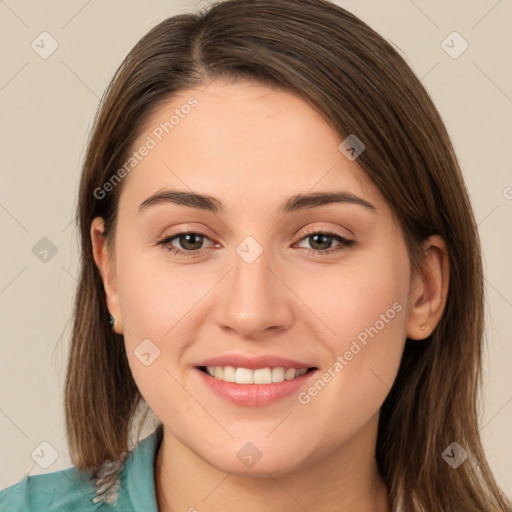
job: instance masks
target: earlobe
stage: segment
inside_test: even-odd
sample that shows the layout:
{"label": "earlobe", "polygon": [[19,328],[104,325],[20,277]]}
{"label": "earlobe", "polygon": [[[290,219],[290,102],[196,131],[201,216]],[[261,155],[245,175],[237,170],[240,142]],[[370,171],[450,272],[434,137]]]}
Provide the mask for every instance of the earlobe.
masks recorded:
{"label": "earlobe", "polygon": [[446,303],[448,292],[449,274],[448,254],[445,241],[439,235],[433,235],[424,244],[425,257],[421,270],[412,278],[409,299],[407,325],[407,337],[416,340],[421,340],[430,336],[441,319]]}
{"label": "earlobe", "polygon": [[118,327],[122,323],[117,291],[115,272],[111,260],[107,251],[107,247],[106,240],[104,236],[104,221],[102,217],[97,217],[92,220],[90,233],[94,260],[101,276],[106,296],[106,301],[110,314],[115,317],[116,323],[113,327],[115,332],[121,334]]}

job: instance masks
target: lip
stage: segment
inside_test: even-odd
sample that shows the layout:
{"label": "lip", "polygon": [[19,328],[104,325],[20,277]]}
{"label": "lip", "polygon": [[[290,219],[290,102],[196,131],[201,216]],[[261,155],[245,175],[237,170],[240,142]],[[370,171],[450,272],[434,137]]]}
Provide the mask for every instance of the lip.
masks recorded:
{"label": "lip", "polygon": [[271,354],[256,356],[251,356],[240,354],[226,354],[219,356],[213,357],[202,361],[194,365],[195,367],[208,366],[232,366],[236,368],[243,367],[241,368],[255,369],[273,367],[293,368],[297,369],[318,367],[314,363],[310,362],[299,361]]}
{"label": "lip", "polygon": [[[207,385],[214,393],[236,405],[248,407],[258,407],[270,405],[285,397],[298,392],[301,387],[305,386],[312,376],[317,374],[317,369],[308,372],[300,377],[278,383],[264,384],[240,384],[223,381],[215,378],[209,375],[198,368],[194,368],[194,372],[198,374],[203,383]],[[222,363],[216,366],[224,366]],[[306,366],[299,366],[300,369]]]}

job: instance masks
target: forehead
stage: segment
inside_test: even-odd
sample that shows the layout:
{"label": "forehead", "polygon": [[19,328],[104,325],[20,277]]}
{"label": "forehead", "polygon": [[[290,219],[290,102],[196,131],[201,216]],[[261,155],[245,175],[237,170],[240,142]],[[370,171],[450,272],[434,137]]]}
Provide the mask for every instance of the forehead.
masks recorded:
{"label": "forehead", "polygon": [[307,102],[289,92],[273,89],[261,84],[245,81],[231,82],[216,80],[206,87],[182,91],[160,105],[146,123],[132,150],[136,151],[145,146],[150,147],[126,178],[121,202],[141,202],[147,196],[165,187],[202,193],[225,199],[225,203],[236,202],[238,196],[243,198],[246,207],[251,203],[265,204],[270,208],[294,194],[318,190],[341,189],[371,199],[374,204],[383,201],[374,185],[356,162],[348,160],[338,147],[343,140]]}

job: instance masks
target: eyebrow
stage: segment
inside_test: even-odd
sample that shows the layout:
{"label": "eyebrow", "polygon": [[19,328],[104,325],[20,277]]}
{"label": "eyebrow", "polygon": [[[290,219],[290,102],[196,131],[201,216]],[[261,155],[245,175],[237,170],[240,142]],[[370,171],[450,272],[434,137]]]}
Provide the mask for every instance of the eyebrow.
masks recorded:
{"label": "eyebrow", "polygon": [[[342,191],[334,191],[332,192],[320,192],[304,194],[298,194],[291,197],[282,204],[280,208],[280,213],[285,214],[309,208],[317,207],[334,203],[345,203],[358,205],[375,212],[377,209],[373,204],[353,194]],[[157,192],[146,199],[139,205],[139,213],[154,205],[165,203],[171,203],[182,205],[215,213],[223,213],[223,208],[222,204],[218,199],[211,196],[191,192],[166,189]]]}

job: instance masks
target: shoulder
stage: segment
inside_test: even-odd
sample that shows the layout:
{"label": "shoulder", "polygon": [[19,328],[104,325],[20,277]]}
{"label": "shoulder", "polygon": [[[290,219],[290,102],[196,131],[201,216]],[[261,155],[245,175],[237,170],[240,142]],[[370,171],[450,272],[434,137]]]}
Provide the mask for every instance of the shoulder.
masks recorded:
{"label": "shoulder", "polygon": [[[95,481],[91,479],[90,473],[79,471],[74,466],[69,468],[55,472],[37,475],[26,475],[22,480],[0,491],[0,512],[104,512],[112,510],[112,505],[107,501],[93,501],[98,497]],[[129,456],[118,475],[119,481],[118,492],[114,491],[117,510],[124,512],[131,512],[135,509],[150,512],[157,512],[154,490],[153,468],[156,455],[161,439],[162,432],[160,428],[159,430],[139,443],[133,452]]]}
{"label": "shoulder", "polygon": [[84,511],[97,510],[98,507],[86,505],[93,505],[92,500],[95,492],[93,483],[86,474],[79,472],[72,467],[67,469],[45,474],[35,475],[27,475],[20,481],[0,492],[0,510],[7,512],[27,512],[44,510],[50,512],[62,512],[70,510]]}
{"label": "shoulder", "polygon": [[[34,475],[27,475],[17,483],[0,491],[0,512],[67,512],[71,511],[78,512],[102,512],[107,510],[107,503],[103,502],[97,503],[93,501],[96,496],[96,488],[88,473],[80,472],[74,467],[46,474]],[[131,507],[123,508],[123,510],[131,511]]]}

